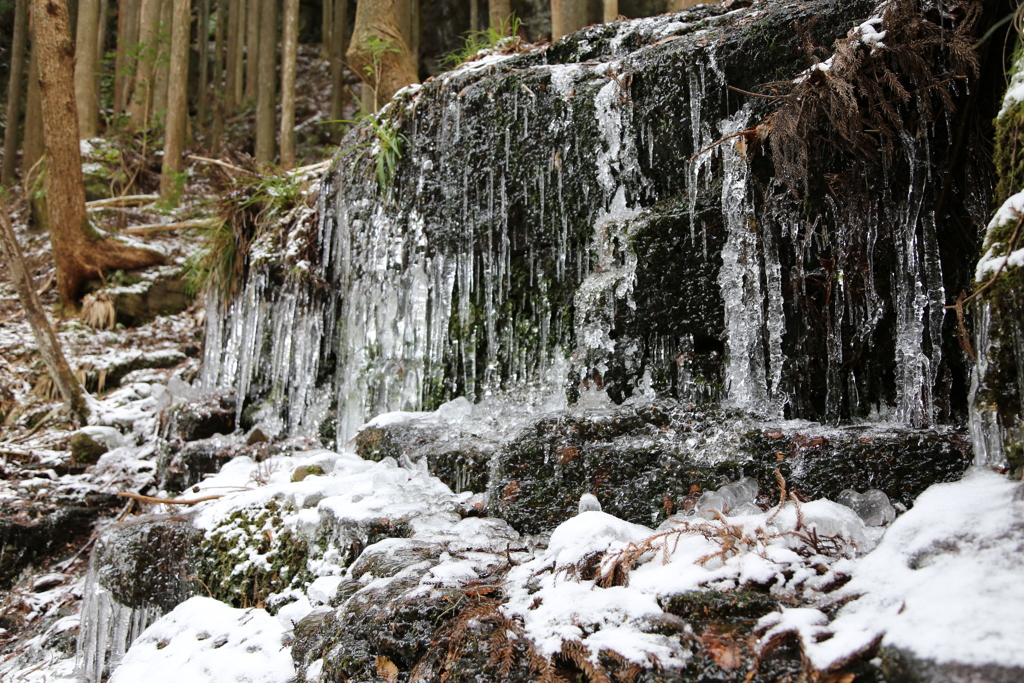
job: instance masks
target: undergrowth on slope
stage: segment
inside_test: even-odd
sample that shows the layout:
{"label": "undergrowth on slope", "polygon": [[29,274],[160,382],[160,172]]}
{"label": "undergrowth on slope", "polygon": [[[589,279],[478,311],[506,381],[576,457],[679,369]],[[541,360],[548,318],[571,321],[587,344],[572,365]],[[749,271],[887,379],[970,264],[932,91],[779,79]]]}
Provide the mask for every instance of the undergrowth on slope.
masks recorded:
{"label": "undergrowth on slope", "polygon": [[497,27],[492,26],[480,31],[469,31],[463,38],[463,45],[439,59],[441,64],[445,69],[453,69],[477,57],[481,51],[496,51],[501,54],[517,51],[522,43],[519,34],[521,23],[514,13],[505,19],[500,21]]}

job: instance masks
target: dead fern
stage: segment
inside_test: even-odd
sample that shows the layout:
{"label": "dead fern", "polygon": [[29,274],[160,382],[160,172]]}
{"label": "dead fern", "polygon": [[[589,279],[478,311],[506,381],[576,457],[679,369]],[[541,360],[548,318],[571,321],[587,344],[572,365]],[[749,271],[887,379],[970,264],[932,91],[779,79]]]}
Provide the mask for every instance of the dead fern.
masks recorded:
{"label": "dead fern", "polygon": [[829,68],[814,68],[823,51],[813,43],[808,26],[797,26],[811,64],[803,76],[794,83],[786,102],[758,128],[771,147],[776,173],[796,194],[808,187],[809,160],[819,158],[823,147],[836,148],[858,159],[893,158],[904,134],[917,135],[924,127],[955,108],[953,82],[979,76],[979,62],[974,48],[977,25],[984,7],[980,0],[952,0],[934,5],[916,0],[893,0],[885,5],[878,30],[885,32],[884,45],[873,47],[864,43],[856,29],[835,44]]}
{"label": "dead fern", "polygon": [[113,301],[108,293],[100,291],[84,296],[80,317],[85,324],[95,329],[110,330],[116,325],[116,311]]}

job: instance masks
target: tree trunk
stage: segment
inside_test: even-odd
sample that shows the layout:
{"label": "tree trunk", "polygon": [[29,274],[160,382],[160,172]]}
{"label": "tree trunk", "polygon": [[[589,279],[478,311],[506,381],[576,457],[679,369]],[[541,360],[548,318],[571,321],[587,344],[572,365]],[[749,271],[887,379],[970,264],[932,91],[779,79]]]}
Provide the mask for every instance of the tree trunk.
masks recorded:
{"label": "tree trunk", "polygon": [[127,270],[164,262],[163,255],[149,250],[129,247],[110,239],[101,238],[88,226],[78,133],[78,125],[73,84],[74,62],[68,13],[65,0],[32,0],[32,10],[38,51],[40,95],[45,146],[47,158],[46,195],[50,220],[50,236],[57,273],[57,287],[65,306],[74,306],[85,281],[106,271],[117,269]]}
{"label": "tree trunk", "polygon": [[172,31],[173,0],[162,0],[159,25],[159,34],[157,58],[154,71],[154,84],[152,106],[152,114],[154,118],[162,115],[166,123],[166,117],[169,76],[170,54],[170,35]]}
{"label": "tree trunk", "polygon": [[9,267],[12,280],[35,337],[42,358],[49,374],[71,412],[78,420],[85,421],[89,413],[82,388],[64,356],[53,329],[38,298],[32,278],[24,262],[23,256],[8,216],[7,206],[0,197],[0,253]]}
{"label": "tree trunk", "polygon": [[257,50],[258,57],[255,160],[258,164],[267,165],[273,163],[275,148],[275,101],[276,79],[275,75],[277,32],[276,0],[261,0],[258,4],[260,8],[259,25],[259,46]]}
{"label": "tree trunk", "polygon": [[128,105],[128,112],[130,116],[129,126],[136,130],[144,130],[149,127],[153,101],[153,84],[154,68],[157,57],[161,0],[141,0],[139,15],[140,54],[137,63],[133,93]]}
{"label": "tree trunk", "polygon": [[[323,0],[322,5],[322,32],[321,59],[332,59],[334,23],[334,0]],[[347,4],[347,0],[338,0],[338,10],[342,5]]]}
{"label": "tree trunk", "polygon": [[182,156],[188,116],[188,70],[191,17],[191,0],[173,0],[169,72],[168,81],[168,104],[166,118],[165,141],[160,188],[161,197],[165,202],[176,203],[180,190],[177,179],[182,167]]}
{"label": "tree trunk", "polygon": [[115,62],[114,99],[114,113],[119,114],[125,112],[133,83],[136,60],[136,46],[138,42],[138,32],[139,0],[120,0],[118,12],[118,27],[117,46]]}
{"label": "tree trunk", "polygon": [[470,22],[469,31],[474,32],[479,30],[479,4],[478,0],[470,0]]}
{"label": "tree trunk", "polygon": [[355,69],[370,92],[370,106],[370,111],[376,111],[393,97],[396,92],[407,85],[419,82],[410,50],[402,35],[397,21],[396,4],[399,0],[387,0],[371,1],[365,0],[357,4],[354,30],[347,54],[349,64]]}
{"label": "tree trunk", "polygon": [[216,155],[220,148],[220,141],[224,127],[225,89],[224,81],[225,51],[225,35],[227,28],[227,20],[228,0],[217,0],[216,10],[217,14],[217,19],[215,39],[215,50],[213,80],[213,100],[212,104],[213,112],[211,128],[206,142],[209,149]]}
{"label": "tree trunk", "polygon": [[100,0],[80,0],[75,46],[75,65],[74,76],[75,98],[78,110],[79,135],[82,139],[95,137],[98,132],[99,98],[96,86],[96,74],[98,70],[97,53],[98,32],[100,13]]}
{"label": "tree trunk", "polygon": [[[209,85],[210,81],[209,66],[209,38],[210,0],[200,0],[199,22],[197,28],[197,35],[199,58],[199,79],[196,105],[198,122],[200,126],[205,126],[209,99]],[[186,64],[186,78],[187,76],[187,62]]]}
{"label": "tree trunk", "polygon": [[551,39],[552,43],[565,35],[563,16],[563,0],[550,0],[551,28]]}
{"label": "tree trunk", "polygon": [[507,36],[510,29],[510,25],[509,18],[512,12],[510,0],[488,0],[489,20],[489,27],[494,31]]}
{"label": "tree trunk", "polygon": [[4,157],[2,169],[0,173],[0,184],[6,186],[14,177],[16,168],[18,144],[18,132],[20,117],[22,82],[26,52],[28,27],[27,12],[27,0],[16,0],[14,32],[11,50],[10,73],[8,88],[6,128],[4,138]]}
{"label": "tree trunk", "polygon": [[259,79],[259,43],[260,5],[270,2],[274,2],[277,0],[247,0],[247,19],[245,36],[246,54],[246,78],[244,99],[251,102],[256,96]]}
{"label": "tree trunk", "polygon": [[221,0],[222,3],[228,1],[228,6],[226,80],[225,88],[226,104],[230,104],[232,110],[238,105],[240,99],[236,94],[236,83],[241,82],[241,57],[239,53],[240,35],[239,27],[240,25],[239,16],[241,9],[241,0]]}
{"label": "tree trunk", "polygon": [[293,170],[295,166],[295,91],[297,52],[299,0],[285,0],[285,8],[283,24],[281,82],[280,162],[280,166],[285,170]]}
{"label": "tree trunk", "polygon": [[587,25],[587,0],[551,0],[552,32],[552,41],[582,28]]}
{"label": "tree trunk", "polygon": [[23,180],[28,180],[28,176],[45,152],[43,137],[42,110],[39,83],[38,50],[38,42],[35,29],[30,27],[32,42],[30,53],[26,102],[26,114],[24,132],[22,167]]}
{"label": "tree trunk", "polygon": [[[338,121],[344,118],[344,104],[346,100],[347,91],[345,58],[347,47],[348,2],[343,0],[338,2],[333,16],[334,20],[330,61],[332,78],[331,120]],[[332,125],[331,139],[335,142],[340,141],[340,125]]]}
{"label": "tree trunk", "polygon": [[603,19],[604,23],[610,23],[616,21],[619,14],[618,4],[618,0],[603,0]]}

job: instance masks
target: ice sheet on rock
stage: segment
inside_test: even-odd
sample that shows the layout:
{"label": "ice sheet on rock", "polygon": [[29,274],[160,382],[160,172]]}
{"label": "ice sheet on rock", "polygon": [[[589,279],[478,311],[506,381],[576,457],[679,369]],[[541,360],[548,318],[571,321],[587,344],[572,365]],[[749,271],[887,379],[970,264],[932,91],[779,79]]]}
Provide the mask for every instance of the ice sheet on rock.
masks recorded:
{"label": "ice sheet on rock", "polygon": [[935,485],[922,494],[911,509],[895,521],[875,550],[857,563],[850,582],[841,589],[840,596],[862,596],[843,607],[829,626],[835,637],[820,643],[803,643],[813,664],[821,670],[881,638],[884,645],[907,649],[919,658],[978,666],[991,664],[1014,667],[1024,666],[1024,650],[1019,646],[1024,638],[1024,588],[1019,571],[1024,564],[1024,506],[1012,500],[1016,484],[986,469],[971,470],[960,482]]}
{"label": "ice sheet on rock", "polygon": [[286,683],[295,673],[290,651],[282,642],[286,629],[263,609],[236,609],[210,598],[194,597],[180,605],[146,629],[125,655],[120,665],[110,678],[110,683],[135,683],[139,681],[150,683],[220,683],[224,681],[235,681],[239,683]]}

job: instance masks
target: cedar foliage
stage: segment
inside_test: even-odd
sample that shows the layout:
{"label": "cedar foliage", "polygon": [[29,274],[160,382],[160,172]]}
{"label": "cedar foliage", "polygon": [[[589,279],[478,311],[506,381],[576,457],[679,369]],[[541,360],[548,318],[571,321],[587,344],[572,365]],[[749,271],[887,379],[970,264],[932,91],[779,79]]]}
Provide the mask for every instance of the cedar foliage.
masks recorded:
{"label": "cedar foliage", "polygon": [[954,83],[979,76],[978,56],[974,48],[977,26],[985,5],[979,0],[951,0],[932,8],[917,0],[895,0],[886,5],[878,31],[885,31],[884,46],[872,51],[855,32],[835,44],[833,61],[828,71],[813,68],[825,51],[812,43],[809,26],[798,26],[810,66],[805,79],[795,85],[784,104],[760,127],[770,146],[777,176],[797,193],[807,187],[810,162],[833,149],[858,159],[892,161],[904,131],[913,135],[954,108]]}

